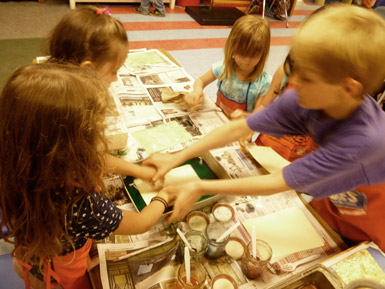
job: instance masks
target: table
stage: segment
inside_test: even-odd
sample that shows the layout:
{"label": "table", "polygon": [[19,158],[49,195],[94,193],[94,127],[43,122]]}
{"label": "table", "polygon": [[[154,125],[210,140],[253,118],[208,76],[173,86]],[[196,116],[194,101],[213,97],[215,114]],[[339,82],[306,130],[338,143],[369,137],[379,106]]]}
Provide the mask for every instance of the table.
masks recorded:
{"label": "table", "polygon": [[[312,222],[327,244],[324,248],[318,249],[325,253],[324,256],[340,252],[347,247],[339,237],[298,194],[293,191],[289,191],[260,199],[251,197],[230,197],[224,200],[232,205],[237,213],[235,218],[230,222],[243,222],[248,216],[253,218],[257,217],[259,212],[263,216],[271,214],[278,208],[278,211],[293,207],[297,207],[306,214],[306,217]],[[110,250],[111,254],[122,257],[134,246],[140,241],[148,243],[141,243],[140,248],[143,252],[134,256],[140,256],[146,252],[152,250],[161,243],[163,243],[159,249],[169,245],[170,240],[154,241],[159,235],[155,234],[168,228],[168,226],[163,219],[158,224],[156,228],[149,232],[149,236],[129,236],[131,243],[116,246],[107,244],[99,246],[104,250],[101,256],[99,256],[102,264],[108,262],[107,254],[105,250]],[[240,163],[235,163],[235,157],[241,153],[238,146],[224,148],[211,152],[202,157],[219,178],[227,178],[234,177],[233,173],[228,171],[229,168],[220,163],[217,159],[226,159],[233,166],[237,167],[243,165]],[[96,289],[102,288],[101,280],[106,278],[100,275],[99,267],[97,266],[90,271],[90,275],[93,286]],[[124,273],[116,275],[118,279],[125,279],[125,282],[133,282],[128,275],[126,261],[119,261],[116,266],[121,266]],[[251,159],[244,157],[242,159],[247,160],[251,166],[255,167],[254,173],[258,174],[267,173]],[[241,236],[246,242],[249,238],[245,229],[240,226],[235,234]],[[229,262],[236,268],[237,262],[229,259],[229,257],[224,256],[225,260],[224,264]],[[280,262],[289,262],[290,258],[301,258],[304,256],[291,256],[283,258]],[[276,276],[272,272],[269,276],[276,283],[282,276]],[[246,285],[247,281],[244,276],[237,275],[242,283]],[[207,205],[208,206],[201,209],[205,212],[210,214],[211,205]],[[142,78],[149,80],[154,80],[159,81],[158,77],[151,77],[147,76]],[[244,213],[250,205],[254,208],[253,212]],[[173,62],[177,63],[166,51],[162,51],[164,55],[168,56]],[[152,266],[152,258],[145,262],[146,266]],[[225,157],[216,157],[215,152],[220,155],[224,153]],[[312,250],[303,254],[315,254]],[[215,274],[215,270],[211,268],[211,274]],[[176,77],[180,81],[179,72]],[[127,261],[131,262],[131,257],[128,257]],[[275,269],[271,266],[270,273]],[[259,207],[264,209],[258,210],[254,209]],[[162,81],[166,77],[160,77]],[[214,261],[213,266],[217,266]],[[172,267],[177,265],[167,265]],[[154,55],[150,58],[153,59]],[[243,176],[242,174],[237,177]]]}

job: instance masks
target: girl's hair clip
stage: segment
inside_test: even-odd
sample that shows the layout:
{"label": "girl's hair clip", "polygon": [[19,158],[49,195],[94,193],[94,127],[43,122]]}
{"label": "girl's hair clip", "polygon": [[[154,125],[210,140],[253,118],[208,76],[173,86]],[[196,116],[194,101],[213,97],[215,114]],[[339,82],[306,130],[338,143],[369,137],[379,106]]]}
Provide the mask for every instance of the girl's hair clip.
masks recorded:
{"label": "girl's hair clip", "polygon": [[99,15],[103,15],[103,14],[107,15],[111,15],[111,13],[109,9],[110,8],[105,7],[103,8],[97,8],[96,14]]}

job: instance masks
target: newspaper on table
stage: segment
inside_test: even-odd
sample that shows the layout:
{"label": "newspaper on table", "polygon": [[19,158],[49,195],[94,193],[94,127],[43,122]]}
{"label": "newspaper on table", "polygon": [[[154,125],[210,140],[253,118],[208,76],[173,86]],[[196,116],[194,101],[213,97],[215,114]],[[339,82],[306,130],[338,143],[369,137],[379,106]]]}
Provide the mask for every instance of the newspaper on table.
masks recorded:
{"label": "newspaper on table", "polygon": [[178,66],[167,57],[158,50],[152,49],[153,50],[137,51],[139,52],[129,53],[125,61],[124,65],[127,70],[132,74],[144,74],[149,73],[162,72],[166,71],[170,69],[178,68]]}
{"label": "newspaper on table", "polygon": [[251,158],[247,157],[238,143],[233,143],[228,146],[216,149],[211,150],[204,155],[204,159],[209,166],[214,168],[215,171],[221,172],[220,178],[238,178],[262,175],[266,174],[266,170]]}
{"label": "newspaper on table", "polygon": [[[193,90],[194,79],[185,72],[183,68],[178,68],[180,69],[171,70],[162,73],[139,75],[137,77],[153,101],[154,105],[160,114],[165,118],[173,117],[187,114],[196,110],[188,106],[183,97],[186,94]],[[200,106],[199,111],[221,111],[210,98],[205,93],[202,104]]]}
{"label": "newspaper on table", "polygon": [[[183,68],[177,68],[162,72],[143,74],[138,75],[138,78],[141,84],[146,87],[166,85],[169,84],[181,84],[181,88],[194,82],[194,80],[191,76],[187,74]],[[191,88],[188,86],[184,88],[186,92]]]}
{"label": "newspaper on table", "polygon": [[138,81],[136,75],[130,74],[118,74],[118,80],[111,85],[111,91],[120,108],[121,114],[123,118],[125,126],[128,127],[145,124],[154,121],[161,119],[162,117],[153,104],[152,100],[145,89]]}
{"label": "newspaper on table", "polygon": [[122,112],[119,104],[116,100],[111,90],[110,95],[107,112],[106,111],[105,124],[106,124],[105,133],[107,139],[108,145],[110,150],[118,150],[123,148],[127,146],[128,133],[127,129],[124,124],[122,116]]}
{"label": "newspaper on table", "polygon": [[[223,125],[229,121],[228,119],[222,111],[213,110],[209,109],[210,110],[200,110],[189,114],[189,116],[192,122],[199,128],[200,132],[204,135],[217,128]],[[206,97],[203,99],[206,100]]]}
{"label": "newspaper on table", "polygon": [[[204,94],[203,102],[199,110],[193,112],[182,99],[184,94],[192,91],[194,80],[184,69],[179,67],[165,55],[156,50],[143,50],[129,53],[124,65],[118,72],[118,80],[111,85],[111,94],[113,95],[121,123],[125,131],[124,139],[127,146],[122,148],[120,143],[111,148],[119,150],[119,154],[124,159],[131,162],[141,162],[153,153],[158,151],[171,152],[180,150],[189,145],[212,129],[225,123],[228,120],[207,94]],[[143,130],[149,129],[172,122],[177,121],[191,135],[191,139],[184,137],[179,143],[163,142],[165,146],[153,148],[148,146],[144,148],[143,141],[146,134]],[[140,134],[141,139],[137,141]]]}
{"label": "newspaper on table", "polygon": [[[143,125],[139,125],[128,128],[128,135],[127,146],[124,150],[124,155],[120,156],[125,160],[132,162],[139,162],[144,160],[150,156],[151,152],[147,151],[135,137],[135,133],[142,132],[146,129],[154,128],[154,127],[172,122],[177,122],[180,128],[182,128],[192,136],[189,140],[186,139],[178,144],[174,143],[173,146],[169,146],[162,152],[172,152],[180,150],[190,145],[213,129],[222,125],[228,121],[222,112],[217,111],[201,112],[199,111],[194,113],[178,116],[151,122]],[[173,132],[174,136],[175,132]]]}
{"label": "newspaper on table", "polygon": [[[131,235],[126,244],[99,244],[98,249],[100,261],[100,270],[103,289],[126,288],[138,289],[143,288],[175,288],[176,272],[183,262],[180,251],[182,246],[176,235],[164,220],[149,232],[138,237],[134,240]],[[293,253],[278,260],[269,266],[258,280],[248,280],[242,272],[240,261],[235,260],[225,254],[220,258],[212,260],[204,258],[202,262],[207,272],[207,281],[206,288],[210,288],[209,285],[212,278],[219,273],[224,273],[234,277],[240,289],[257,288],[269,288],[299,272],[341,251],[335,242],[306,207],[295,191],[287,191],[282,193],[264,197],[241,196],[241,197],[229,196],[218,202],[227,202],[233,206],[235,213],[234,219],[224,225],[229,227],[238,222],[243,223],[246,219],[260,217],[275,213],[290,208],[298,208],[303,212],[324,242],[323,246]],[[321,255],[315,261],[301,266],[291,273],[284,273],[278,269],[285,263],[296,261],[311,255]],[[230,235],[241,239],[247,244],[250,240],[250,236],[242,225]],[[200,209],[208,214],[212,221],[211,206]],[[187,231],[189,226],[184,222],[177,224],[184,226]]]}
{"label": "newspaper on table", "polygon": [[105,133],[108,145],[109,150],[117,150],[125,148],[127,145],[128,136],[128,132],[126,128],[122,123],[120,116],[107,116],[104,121],[106,126]]}

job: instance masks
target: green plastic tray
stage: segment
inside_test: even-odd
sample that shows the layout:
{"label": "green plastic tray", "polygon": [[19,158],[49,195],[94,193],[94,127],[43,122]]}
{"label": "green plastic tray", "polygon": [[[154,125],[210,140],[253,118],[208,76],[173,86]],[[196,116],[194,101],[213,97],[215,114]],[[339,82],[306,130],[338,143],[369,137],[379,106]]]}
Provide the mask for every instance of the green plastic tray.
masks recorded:
{"label": "green plastic tray", "polygon": [[[129,196],[134,205],[139,212],[146,206],[146,204],[141,195],[134,184],[134,177],[127,177],[123,180],[125,185]],[[200,158],[194,158],[181,165],[190,164],[201,179],[219,179],[214,173],[208,166],[204,160]],[[205,196],[201,198],[198,202],[209,199],[213,197],[213,195],[208,195],[210,196]],[[173,207],[169,207],[165,212],[166,213],[172,211]]]}

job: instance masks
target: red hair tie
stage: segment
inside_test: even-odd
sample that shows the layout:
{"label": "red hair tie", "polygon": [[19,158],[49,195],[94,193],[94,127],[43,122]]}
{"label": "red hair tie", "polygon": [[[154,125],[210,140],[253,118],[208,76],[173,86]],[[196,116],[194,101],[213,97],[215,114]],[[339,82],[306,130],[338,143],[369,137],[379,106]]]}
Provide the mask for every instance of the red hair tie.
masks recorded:
{"label": "red hair tie", "polygon": [[111,13],[109,9],[110,8],[106,8],[107,7],[103,8],[97,8],[96,14],[99,15],[103,15],[103,14],[107,15],[111,15]]}

